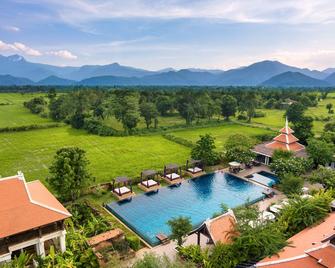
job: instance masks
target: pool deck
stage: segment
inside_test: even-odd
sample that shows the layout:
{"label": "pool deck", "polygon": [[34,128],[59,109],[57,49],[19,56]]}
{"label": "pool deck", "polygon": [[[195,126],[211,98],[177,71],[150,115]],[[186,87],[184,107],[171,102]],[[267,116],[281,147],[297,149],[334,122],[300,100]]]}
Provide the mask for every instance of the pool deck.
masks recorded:
{"label": "pool deck", "polygon": [[[161,244],[152,248],[145,240],[141,239],[141,241],[147,246],[136,252],[136,258],[127,261],[127,265],[123,267],[130,267],[137,259],[141,259],[146,253],[153,253],[159,256],[166,256],[173,260],[177,256],[177,252],[175,249],[177,246],[176,242],[170,240],[170,243],[163,245]],[[272,173],[269,167],[264,165],[259,166],[255,166],[251,168],[243,170],[237,173],[231,173],[228,168],[215,171],[216,172],[226,172],[231,174],[244,180],[264,188],[271,188],[264,185],[250,179],[246,178],[246,176],[262,171],[264,171]],[[274,196],[270,198],[266,198],[254,204],[258,206],[260,211],[265,211],[270,206],[275,203],[277,203],[286,198],[286,196],[282,193],[276,189],[272,188],[271,189],[275,192]],[[193,234],[188,236],[184,245],[191,245],[197,244],[197,234]],[[201,248],[206,248],[214,246],[208,243],[207,245],[208,238],[201,234],[201,242],[200,244]],[[124,223],[119,220],[118,221],[127,228],[128,228]],[[116,218],[113,214],[106,210],[110,214]],[[183,178],[179,183],[184,181]]]}

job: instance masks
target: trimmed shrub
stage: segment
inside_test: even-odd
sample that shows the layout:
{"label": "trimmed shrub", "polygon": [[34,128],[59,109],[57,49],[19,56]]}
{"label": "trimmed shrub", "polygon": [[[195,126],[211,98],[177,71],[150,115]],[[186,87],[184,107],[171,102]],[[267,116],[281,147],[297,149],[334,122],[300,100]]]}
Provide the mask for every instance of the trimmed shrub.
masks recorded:
{"label": "trimmed shrub", "polygon": [[141,246],[140,244],[141,244],[139,237],[135,236],[128,236],[127,235],[126,240],[129,244],[130,248],[134,250],[135,251],[139,250]]}

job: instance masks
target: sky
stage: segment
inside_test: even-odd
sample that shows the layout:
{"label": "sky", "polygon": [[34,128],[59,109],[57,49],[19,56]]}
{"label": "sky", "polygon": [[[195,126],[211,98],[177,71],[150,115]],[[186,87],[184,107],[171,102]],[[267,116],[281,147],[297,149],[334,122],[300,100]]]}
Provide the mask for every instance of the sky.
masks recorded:
{"label": "sky", "polygon": [[321,70],[330,67],[335,67],[335,0],[107,0],[1,0],[0,9],[0,55],[20,54],[30,61],[65,66],[78,66],[88,64],[107,64],[115,62],[125,65],[154,70],[170,67],[178,69],[183,68],[229,69],[247,65],[262,60],[277,60],[290,65]]}

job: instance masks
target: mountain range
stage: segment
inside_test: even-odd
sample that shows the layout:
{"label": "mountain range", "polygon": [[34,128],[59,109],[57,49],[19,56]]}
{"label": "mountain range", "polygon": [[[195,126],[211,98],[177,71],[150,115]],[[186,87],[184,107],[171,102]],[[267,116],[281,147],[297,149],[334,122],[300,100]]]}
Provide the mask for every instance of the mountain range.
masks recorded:
{"label": "mountain range", "polygon": [[290,66],[277,61],[271,61],[267,60],[255,63],[248,66],[227,70],[221,70],[215,69],[211,70],[191,68],[187,69],[176,70],[172,68],[167,68],[157,71],[153,71],[121,65],[117,63],[105,65],[86,65],[79,67],[74,67],[68,66],[64,67],[30,62],[23,57],[19,55],[4,56],[0,55],[0,85],[45,85],[62,86],[77,85],[100,86],[129,85],[143,85],[172,86],[176,85],[185,86],[254,86],[259,85],[273,87],[290,87],[294,86],[305,87],[320,87],[335,86],[335,68],[330,68],[320,71]]}

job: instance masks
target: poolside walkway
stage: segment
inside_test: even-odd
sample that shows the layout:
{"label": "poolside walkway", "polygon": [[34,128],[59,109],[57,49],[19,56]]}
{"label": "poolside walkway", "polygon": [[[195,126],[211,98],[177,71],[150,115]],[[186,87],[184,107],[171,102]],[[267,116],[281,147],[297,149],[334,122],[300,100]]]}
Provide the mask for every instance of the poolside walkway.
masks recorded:
{"label": "poolside walkway", "polygon": [[[153,253],[160,256],[164,256],[165,255],[171,259],[175,258],[177,254],[177,252],[175,249],[177,246],[176,242],[172,241],[169,242],[171,243],[164,245],[159,245],[150,249],[148,248],[144,248],[140,250],[136,253],[136,258],[140,258],[144,256],[145,253]],[[188,236],[185,243],[183,244],[184,246],[197,244],[197,235],[195,234],[191,234],[193,235]],[[208,238],[205,236],[201,234],[200,246],[203,248],[207,247],[211,247],[212,245],[207,244]]]}

